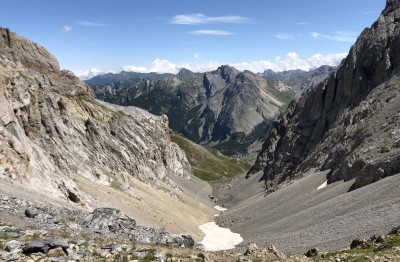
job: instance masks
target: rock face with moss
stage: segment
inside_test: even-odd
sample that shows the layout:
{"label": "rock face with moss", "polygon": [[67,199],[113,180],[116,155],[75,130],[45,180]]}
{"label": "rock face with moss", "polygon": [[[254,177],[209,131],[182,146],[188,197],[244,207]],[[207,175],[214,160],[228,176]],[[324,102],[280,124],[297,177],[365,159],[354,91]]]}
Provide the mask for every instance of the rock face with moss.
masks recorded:
{"label": "rock face with moss", "polygon": [[7,29],[0,28],[0,175],[28,185],[38,191],[85,205],[90,205],[88,201],[91,197],[81,192],[75,181],[77,176],[105,185],[118,185],[122,192],[133,186],[128,182],[131,176],[143,182],[157,186],[161,183],[174,187],[174,177],[190,178],[191,168],[184,154],[176,144],[170,142],[167,116],[154,116],[141,109],[116,107],[95,101],[93,90],[67,70],[60,70],[57,60],[42,47],[19,36]]}
{"label": "rock face with moss", "polygon": [[400,5],[398,0],[387,0],[386,7],[377,21],[369,28],[365,29],[351,49],[348,56],[342,63],[338,69],[300,100],[289,105],[288,109],[282,118],[271,131],[263,146],[252,171],[264,170],[264,179],[268,190],[276,190],[282,183],[302,176],[307,169],[314,168],[330,171],[327,176],[329,183],[341,180],[349,180],[355,178],[354,188],[362,187],[385,177],[400,173],[400,119],[399,114],[400,54],[399,50],[400,38]]}

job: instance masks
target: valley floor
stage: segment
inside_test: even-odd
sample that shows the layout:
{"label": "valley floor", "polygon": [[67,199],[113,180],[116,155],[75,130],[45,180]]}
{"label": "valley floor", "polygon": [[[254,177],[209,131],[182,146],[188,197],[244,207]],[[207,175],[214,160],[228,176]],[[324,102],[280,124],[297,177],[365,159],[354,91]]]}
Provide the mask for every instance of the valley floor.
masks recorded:
{"label": "valley floor", "polygon": [[258,182],[263,174],[257,173],[248,179],[240,178],[231,184],[214,188],[214,194],[220,203],[230,208],[220,216],[216,218],[217,223],[224,227],[228,227],[234,232],[240,233],[245,240],[238,248],[244,250],[248,243],[254,242],[263,247],[273,245],[286,254],[300,254],[312,248],[317,247],[323,251],[330,251],[346,248],[353,239],[385,234],[392,228],[400,224],[400,180],[398,175],[390,177],[356,190],[348,192],[354,181],[338,182],[320,188],[326,181],[324,173],[318,173],[310,174],[271,194],[265,196],[263,188],[263,182]]}

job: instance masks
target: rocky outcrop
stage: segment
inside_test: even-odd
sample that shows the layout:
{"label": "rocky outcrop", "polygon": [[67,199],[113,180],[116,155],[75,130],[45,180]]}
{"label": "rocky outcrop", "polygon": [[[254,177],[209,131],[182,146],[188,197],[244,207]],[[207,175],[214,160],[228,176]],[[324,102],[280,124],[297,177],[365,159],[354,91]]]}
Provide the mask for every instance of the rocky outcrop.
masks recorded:
{"label": "rocky outcrop", "polygon": [[282,183],[300,176],[308,169],[315,168],[322,170],[329,170],[328,179],[330,183],[340,180],[348,180],[356,178],[354,188],[363,186],[388,176],[400,173],[399,126],[399,89],[400,53],[398,48],[400,41],[400,9],[399,2],[394,0],[387,0],[387,5],[379,18],[371,27],[363,31],[338,69],[316,87],[311,90],[297,102],[292,103],[284,115],[272,130],[267,138],[252,170],[264,170],[264,179],[268,190],[272,191],[279,187]]}
{"label": "rocky outcrop", "polygon": [[320,67],[315,69],[308,72],[307,71],[306,77],[301,83],[300,85],[294,88],[296,93],[295,96],[297,99],[299,98],[305,93],[309,90],[315,87],[332,73],[335,71],[336,67],[330,66],[322,66]]}
{"label": "rocky outcrop", "polygon": [[175,187],[173,180],[178,176],[190,178],[191,170],[183,151],[170,141],[169,135],[168,120],[166,116],[155,116],[137,108],[118,108],[95,101],[92,89],[67,70],[60,70],[57,60],[42,47],[19,36],[7,29],[1,28],[0,33],[0,174],[26,185],[40,192],[85,206],[90,196],[83,194],[75,182],[77,177],[83,177],[96,183],[114,187],[124,191],[133,186],[128,178],[134,177],[141,181],[158,187],[163,184]]}

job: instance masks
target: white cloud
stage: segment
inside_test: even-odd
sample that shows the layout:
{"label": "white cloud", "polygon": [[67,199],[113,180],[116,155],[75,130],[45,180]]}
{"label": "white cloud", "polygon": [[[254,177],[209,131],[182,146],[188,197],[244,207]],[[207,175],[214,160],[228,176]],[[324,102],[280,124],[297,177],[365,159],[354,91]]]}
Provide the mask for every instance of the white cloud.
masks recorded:
{"label": "white cloud", "polygon": [[93,69],[86,70],[82,70],[76,71],[74,72],[76,76],[83,80],[89,79],[95,76],[108,73],[113,73],[116,71],[110,70],[104,70],[96,68],[91,68]]}
{"label": "white cloud", "polygon": [[[295,52],[289,52],[286,56],[282,57],[278,56],[272,60],[262,60],[243,62],[230,63],[228,64],[242,71],[247,70],[254,72],[262,72],[268,69],[271,69],[277,72],[282,71],[299,69],[307,71],[311,69],[319,67],[323,65],[338,65],[347,55],[347,53],[329,54],[324,55],[322,54],[315,54],[307,58],[302,58]],[[150,66],[142,66],[128,65],[121,68],[120,70],[147,73],[151,72],[162,73],[171,73],[175,74],[178,73],[180,68],[185,68],[195,72],[203,72],[215,70],[221,65],[228,63],[224,62],[219,62],[213,61],[205,63],[191,63],[183,62],[175,63],[168,60],[157,58],[152,62]],[[82,79],[88,79],[97,75],[110,72],[114,73],[119,70],[104,70],[94,68],[89,70],[76,72],[76,75]]]}
{"label": "white cloud", "polygon": [[303,25],[307,25],[310,23],[306,22],[298,22],[293,24],[301,26]]}
{"label": "white cloud", "polygon": [[227,16],[211,17],[200,13],[196,13],[194,14],[190,14],[178,15],[174,16],[171,20],[171,23],[175,24],[188,25],[210,24],[221,23],[244,23],[249,21],[250,19],[248,18],[234,15],[232,16]]}
{"label": "white cloud", "polygon": [[189,34],[196,35],[215,35],[224,36],[231,35],[235,34],[233,32],[218,30],[195,30],[197,31],[192,31],[188,32]]}
{"label": "white cloud", "polygon": [[77,21],[77,24],[82,25],[80,26],[91,27],[101,26],[105,26],[108,24],[98,23],[87,21]]}
{"label": "white cloud", "polygon": [[150,72],[154,72],[161,73],[165,72],[166,73],[175,73],[179,71],[179,67],[170,61],[157,58],[157,59],[154,60],[153,65],[150,69]]}
{"label": "white cloud", "polygon": [[64,25],[62,28],[62,32],[67,33],[71,31],[72,31],[72,27],[69,25]]}
{"label": "white cloud", "polygon": [[148,69],[147,68],[142,66],[138,66],[128,65],[123,67],[123,71],[131,72],[135,72],[144,73],[148,72]]}
{"label": "white cloud", "polygon": [[194,52],[194,57],[195,59],[199,59],[200,57],[200,53],[196,52],[195,54]]}
{"label": "white cloud", "polygon": [[279,33],[281,34],[277,34],[276,33],[275,38],[283,40],[287,40],[294,39],[295,37],[295,36],[291,34],[287,34]]}
{"label": "white cloud", "polygon": [[337,31],[332,34],[323,34],[316,32],[312,32],[311,35],[313,38],[318,39],[323,39],[335,41],[346,42],[355,42],[357,37],[357,35],[353,33],[344,31]]}

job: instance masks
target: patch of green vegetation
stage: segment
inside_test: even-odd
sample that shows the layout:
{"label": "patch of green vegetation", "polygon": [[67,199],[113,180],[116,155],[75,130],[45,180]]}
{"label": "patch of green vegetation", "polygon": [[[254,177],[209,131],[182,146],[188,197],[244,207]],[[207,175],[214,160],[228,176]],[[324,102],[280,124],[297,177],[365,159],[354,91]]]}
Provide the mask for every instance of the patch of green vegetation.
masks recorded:
{"label": "patch of green vegetation", "polygon": [[380,248],[379,247],[378,251],[383,252],[387,250],[393,249],[395,247],[400,247],[400,235],[391,235],[388,240],[384,242]]}
{"label": "patch of green vegetation", "polygon": [[385,239],[383,243],[365,249],[361,248],[350,249],[339,251],[330,252],[326,253],[322,258],[327,259],[333,258],[340,255],[344,255],[345,259],[343,261],[355,262],[364,261],[371,261],[364,258],[374,256],[383,257],[386,255],[399,255],[399,252],[394,249],[396,247],[400,247],[400,235],[398,234],[396,235],[389,235],[387,239]]}
{"label": "patch of green vegetation", "polygon": [[71,233],[70,233],[66,231],[62,231],[60,234],[61,237],[64,238],[71,238]]}
{"label": "patch of green vegetation", "polygon": [[142,261],[144,262],[148,262],[155,261],[156,259],[155,254],[156,250],[152,249],[150,249],[143,259]]}
{"label": "patch of green vegetation", "polygon": [[26,237],[25,239],[30,241],[42,239],[43,237],[40,233],[36,232],[32,235],[26,236]]}
{"label": "patch of green vegetation", "polygon": [[176,134],[171,134],[171,141],[176,143],[181,148],[185,151],[187,157],[192,167],[194,175],[199,178],[206,181],[216,181],[233,178],[235,176],[245,173],[250,169],[251,165],[239,159],[227,157],[223,155],[216,149],[198,145]]}
{"label": "patch of green vegetation", "polygon": [[131,261],[127,258],[129,257],[125,254],[117,253],[114,258],[113,260],[115,261],[122,262],[126,262]]}
{"label": "patch of green vegetation", "polygon": [[100,253],[97,252],[97,250],[93,250],[92,255],[92,256],[96,257],[100,257]]}

